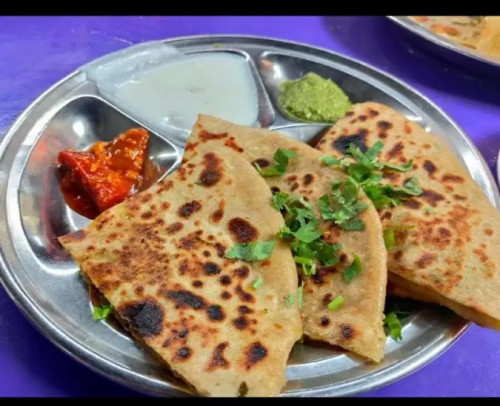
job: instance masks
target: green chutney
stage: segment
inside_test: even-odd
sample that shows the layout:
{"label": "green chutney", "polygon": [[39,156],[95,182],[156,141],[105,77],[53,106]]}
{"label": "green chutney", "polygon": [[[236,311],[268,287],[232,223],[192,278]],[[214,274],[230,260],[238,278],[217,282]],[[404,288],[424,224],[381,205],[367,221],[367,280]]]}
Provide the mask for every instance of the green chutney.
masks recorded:
{"label": "green chutney", "polygon": [[346,113],[352,105],[346,94],[332,81],[311,72],[297,80],[282,83],[282,93],[279,98],[279,103],[288,115],[298,120],[308,122],[315,122],[334,123]]}

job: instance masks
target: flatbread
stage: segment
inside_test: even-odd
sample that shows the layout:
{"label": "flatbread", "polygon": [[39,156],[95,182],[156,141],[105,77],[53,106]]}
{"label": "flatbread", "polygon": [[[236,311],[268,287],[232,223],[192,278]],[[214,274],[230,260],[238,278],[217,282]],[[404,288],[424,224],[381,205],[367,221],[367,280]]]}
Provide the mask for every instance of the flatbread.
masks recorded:
{"label": "flatbread", "polygon": [[488,16],[484,18],[484,28],[479,38],[477,45],[477,50],[487,55],[499,58],[500,56],[500,16]]}
{"label": "flatbread", "polygon": [[389,281],[399,287],[394,292],[405,296],[441,304],[450,308],[460,315],[481,325],[500,329],[500,300],[497,295],[500,290],[500,215],[454,154],[434,136],[389,107],[376,103],[358,103],[321,138],[317,148],[336,157],[342,156],[341,147],[353,142],[363,148],[370,148],[378,139],[385,144],[379,155],[380,161],[401,164],[413,159],[413,170],[404,173],[386,172],[385,182],[394,186],[401,186],[406,179],[416,176],[424,192],[421,196],[408,200],[405,204],[379,211],[383,227],[414,226],[413,230],[401,230],[396,232],[396,246],[389,251],[388,261]]}
{"label": "flatbread", "polygon": [[[271,240],[284,224],[282,216],[268,204],[272,196],[268,186],[249,163],[232,151],[205,152],[184,164],[175,172],[147,190],[104,212],[86,228],[59,238],[61,242],[78,263],[82,272],[106,297],[135,336],[164,360],[174,372],[195,388],[199,394],[207,396],[276,396],[285,384],[285,368],[292,346],[302,335],[300,315],[297,304],[287,307],[283,298],[291,293],[296,298],[298,281],[293,258],[286,243],[277,242],[269,259],[252,263],[224,258],[225,252],[235,244]],[[263,284],[256,289],[251,285],[261,277]]]}
{"label": "flatbread", "polygon": [[[370,206],[359,216],[366,224],[366,231],[344,231],[328,222],[322,222],[321,227],[328,232],[327,242],[342,244],[341,254],[342,261],[334,267],[321,269],[313,277],[305,277],[304,298],[302,313],[304,320],[304,333],[311,339],[328,342],[378,362],[383,356],[386,340],[383,328],[383,316],[387,275],[386,264],[386,250],[383,242],[381,225],[375,209],[365,194],[361,191],[360,200],[367,202]],[[265,178],[271,189],[283,191],[295,196],[302,195],[311,203],[319,218],[319,212],[317,202],[320,197],[331,192],[331,180],[336,179],[346,179],[342,173],[326,167],[317,159],[322,155],[309,146],[284,135],[264,129],[239,126],[211,116],[200,115],[187,142],[184,159],[188,160],[207,151],[226,149],[237,151],[249,161],[258,163],[262,166],[273,161],[273,156],[278,148],[291,149],[297,151],[297,156],[290,161],[285,175]],[[344,282],[341,273],[353,260],[352,254],[356,254],[360,257],[363,267],[362,273],[349,284]],[[345,300],[343,306],[333,312],[326,306],[336,295],[342,295]]]}

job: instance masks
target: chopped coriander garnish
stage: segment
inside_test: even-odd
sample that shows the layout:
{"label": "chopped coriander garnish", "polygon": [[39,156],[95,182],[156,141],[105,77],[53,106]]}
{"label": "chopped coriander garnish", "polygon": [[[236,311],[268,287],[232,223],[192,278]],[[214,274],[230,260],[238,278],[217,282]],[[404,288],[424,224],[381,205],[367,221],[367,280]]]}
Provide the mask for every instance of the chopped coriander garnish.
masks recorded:
{"label": "chopped coriander garnish", "polygon": [[334,311],[332,310],[336,310],[339,307],[344,303],[344,299],[341,295],[337,295],[328,305],[328,309]]}
{"label": "chopped coriander garnish", "polygon": [[263,279],[261,278],[256,279],[253,283],[252,286],[253,289],[257,289],[261,286],[262,286],[263,283]]}
{"label": "chopped coriander garnish", "polygon": [[388,229],[384,229],[383,234],[384,242],[387,250],[388,250],[392,249],[395,245],[395,238],[394,229],[392,228],[386,228]]}
{"label": "chopped coriander garnish", "polygon": [[108,315],[113,313],[114,309],[113,305],[110,304],[108,305],[97,306],[93,308],[93,316],[94,320],[101,320],[105,319]]}
{"label": "chopped coriander garnish", "polygon": [[302,281],[300,286],[298,287],[297,292],[297,300],[298,308],[301,309],[302,309],[303,303],[303,293],[304,281]]}
{"label": "chopped coriander garnish", "polygon": [[272,201],[272,205],[276,210],[280,211],[284,209],[285,208],[284,204],[288,201],[290,197],[287,193],[283,192],[278,192],[274,194],[273,193]]}
{"label": "chopped coriander garnish", "polygon": [[331,156],[327,155],[324,155],[322,156],[318,159],[326,165],[326,166],[341,165],[343,164],[343,159],[337,159]]}
{"label": "chopped coriander garnish", "polygon": [[[332,182],[332,192],[331,196],[325,195],[320,198],[318,202],[321,216],[325,220],[331,220],[336,224],[347,230],[364,230],[364,224],[361,219],[354,222],[348,222],[358,214],[365,210],[368,206],[365,202],[357,200],[358,195],[360,190],[359,185],[351,178],[349,177],[343,182],[338,179]],[[331,201],[335,203],[336,208],[332,208]]]}
{"label": "chopped coriander garnish", "polygon": [[226,257],[230,259],[241,259],[248,262],[258,261],[266,259],[270,257],[274,248],[276,242],[273,238],[273,240],[258,242],[245,243],[239,244],[241,243],[236,244],[226,253]]}
{"label": "chopped coriander garnish", "polygon": [[294,301],[294,295],[293,293],[289,293],[284,299],[285,299],[285,303],[287,307],[291,307],[293,305]]}
{"label": "chopped coriander garnish", "polygon": [[357,255],[353,254],[354,259],[352,263],[342,272],[342,276],[345,282],[348,283],[352,282],[352,280],[356,278],[362,271],[362,266],[360,258]]}
{"label": "chopped coriander garnish", "polygon": [[282,205],[286,211],[285,216],[285,226],[279,231],[278,236],[282,239],[290,244],[295,262],[301,265],[303,276],[315,275],[319,261],[323,266],[332,266],[338,262],[337,252],[340,246],[337,244],[329,244],[322,239],[323,232],[319,227],[319,220],[317,219],[310,203],[303,198],[289,197],[287,201],[282,202]]}
{"label": "chopped coriander garnish", "polygon": [[365,229],[365,225],[363,221],[359,219],[352,219],[347,221],[343,224],[341,226],[342,229],[348,231],[364,231]]}
{"label": "chopped coriander garnish", "polygon": [[386,310],[384,322],[384,326],[386,333],[386,335],[390,335],[396,342],[402,339],[402,320],[408,317],[411,313],[407,311],[400,310],[399,303],[405,303],[400,300],[396,302],[389,300],[386,304]]}
{"label": "chopped coriander garnish", "polygon": [[422,194],[423,192],[420,186],[417,178],[413,177],[403,185],[403,188],[399,189],[394,189],[397,191],[401,191],[412,196],[418,196]]}
{"label": "chopped coriander garnish", "polygon": [[296,152],[290,149],[277,149],[273,157],[276,163],[268,168],[263,169],[255,162],[255,166],[260,174],[260,175],[264,177],[268,177],[282,175],[285,173],[290,159],[296,156]]}

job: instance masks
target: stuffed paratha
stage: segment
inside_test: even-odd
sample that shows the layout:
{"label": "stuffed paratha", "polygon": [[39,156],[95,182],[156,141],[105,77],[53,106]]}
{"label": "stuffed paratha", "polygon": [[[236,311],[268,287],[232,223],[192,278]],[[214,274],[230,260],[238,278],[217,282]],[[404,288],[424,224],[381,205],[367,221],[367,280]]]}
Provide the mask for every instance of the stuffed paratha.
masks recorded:
{"label": "stuffed paratha", "polygon": [[[361,190],[359,199],[369,207],[358,216],[365,225],[364,231],[345,231],[329,221],[321,221],[320,226],[328,243],[340,243],[342,247],[339,252],[340,262],[333,266],[319,267],[314,275],[301,277],[305,283],[303,304],[304,332],[309,338],[334,344],[378,362],[382,358],[385,346],[385,336],[383,328],[383,315],[387,274],[386,267],[386,250],[383,242],[381,225],[375,209]],[[290,160],[285,175],[264,178],[273,191],[285,192],[293,196],[302,196],[311,204],[314,211],[319,215],[318,200],[322,196],[331,192],[333,180],[346,180],[345,174],[326,167],[319,161],[320,153],[307,145],[281,134],[263,129],[238,126],[211,116],[200,115],[187,142],[184,159],[188,160],[211,150],[229,149],[237,151],[249,161],[263,168],[269,167],[278,148],[296,151],[296,157]],[[360,258],[363,271],[349,283],[345,281],[343,273],[353,261],[354,254]],[[327,306],[338,297],[343,297],[342,306],[332,309]]]}
{"label": "stuffed paratha", "polygon": [[377,141],[383,141],[384,147],[379,153],[380,160],[400,165],[413,160],[412,170],[404,173],[389,171],[385,173],[383,183],[400,188],[409,178],[416,177],[423,191],[421,195],[405,201],[400,205],[379,210],[383,227],[395,229],[396,244],[389,252],[388,259],[389,281],[396,286],[392,292],[405,296],[441,304],[450,308],[460,315],[481,325],[500,329],[500,302],[498,295],[500,284],[500,215],[492,205],[458,159],[437,138],[389,107],[376,103],[358,103],[322,137],[316,148],[335,157],[344,155],[346,145],[354,143],[363,150],[373,146]]}
{"label": "stuffed paratha", "polygon": [[249,163],[232,151],[222,151],[201,154],[149,189],[104,212],[86,228],[59,238],[61,242],[78,263],[82,272],[105,296],[115,308],[118,318],[125,323],[136,337],[164,360],[174,372],[195,388],[199,394],[209,396],[276,396],[285,384],[286,363],[292,346],[302,335],[300,316],[297,303],[287,307],[283,298],[290,294],[296,297],[298,281],[294,262],[286,243],[277,241],[269,259],[252,262],[225,258],[234,245],[272,240],[284,224],[282,216],[268,204],[272,196],[268,186]]}

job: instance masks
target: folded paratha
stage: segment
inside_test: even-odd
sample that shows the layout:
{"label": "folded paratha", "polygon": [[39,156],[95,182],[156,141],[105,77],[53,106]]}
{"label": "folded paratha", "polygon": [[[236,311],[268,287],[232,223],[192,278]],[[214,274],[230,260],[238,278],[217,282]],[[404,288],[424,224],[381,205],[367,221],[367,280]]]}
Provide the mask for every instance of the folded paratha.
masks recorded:
{"label": "folded paratha", "polygon": [[302,335],[301,322],[296,300],[290,307],[285,304],[284,297],[291,294],[296,298],[298,282],[294,261],[287,244],[277,241],[269,259],[253,262],[226,258],[228,251],[238,243],[244,244],[271,240],[284,224],[282,215],[270,206],[271,192],[265,182],[248,162],[233,151],[222,151],[202,153],[157,184],[101,214],[88,227],[59,238],[61,242],[78,263],[82,272],[105,296],[115,308],[118,318],[128,326],[134,336],[159,355],[176,373],[204,396],[276,396],[285,384],[285,368],[292,346]]}
{"label": "folded paratha", "polygon": [[463,317],[484,326],[500,329],[500,300],[498,294],[500,288],[500,215],[454,154],[434,136],[426,132],[423,128],[392,109],[380,104],[368,102],[357,104],[322,137],[317,146],[322,152],[341,157],[347,144],[354,143],[363,150],[372,146],[377,141],[383,141],[384,147],[379,154],[380,161],[401,165],[413,159],[413,170],[403,173],[387,171],[384,182],[399,187],[409,178],[416,177],[423,191],[421,195],[408,200],[401,205],[379,211],[383,227],[396,229],[396,246],[389,251],[388,259],[389,281],[395,285],[392,292],[402,295],[447,306]]}
{"label": "folded paratha", "polygon": [[[305,281],[302,313],[304,320],[304,333],[311,339],[324,341],[343,348],[378,362],[383,356],[386,339],[383,328],[383,315],[387,277],[386,262],[386,250],[383,242],[381,225],[375,209],[365,194],[361,190],[359,199],[367,204],[368,208],[359,215],[366,226],[365,231],[344,231],[329,221],[321,221],[320,226],[325,232],[325,240],[329,243],[339,243],[343,246],[339,252],[341,261],[334,266],[318,268],[315,274],[301,278]],[[333,179],[347,179],[341,172],[332,170],[319,161],[320,153],[310,146],[281,134],[264,129],[239,126],[208,115],[200,115],[187,142],[184,159],[188,160],[201,155],[207,151],[227,149],[237,151],[249,161],[264,168],[269,166],[278,148],[294,150],[297,154],[289,163],[286,172],[283,176],[274,176],[264,178],[272,190],[285,192],[293,196],[304,196],[318,215],[318,198],[331,192]],[[342,274],[353,261],[353,254],[360,258],[363,270],[351,283],[346,283]],[[339,295],[345,300],[341,306],[332,310],[328,308],[329,303]]]}

